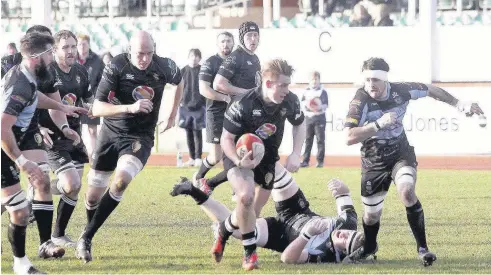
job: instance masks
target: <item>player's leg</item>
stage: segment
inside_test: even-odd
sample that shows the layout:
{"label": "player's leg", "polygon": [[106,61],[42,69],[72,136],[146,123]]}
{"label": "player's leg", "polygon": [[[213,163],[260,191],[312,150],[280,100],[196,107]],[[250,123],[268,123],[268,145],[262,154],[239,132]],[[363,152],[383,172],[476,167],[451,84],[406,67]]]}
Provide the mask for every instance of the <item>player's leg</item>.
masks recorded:
{"label": "player's leg", "polygon": [[95,148],[97,139],[97,135],[98,131],[97,130],[98,126],[98,122],[97,124],[87,124],[87,134],[88,143],[86,147],[87,149],[88,156],[92,156],[92,154]]}
{"label": "player's leg", "polygon": [[202,160],[201,162],[203,146],[202,130],[200,129],[198,130],[193,130],[193,134],[195,151],[195,161],[194,166],[198,167],[201,166]]}
{"label": "player's leg", "polygon": [[313,123],[307,123],[306,132],[305,148],[303,156],[303,160],[301,164],[301,167],[308,167],[309,165],[310,157],[314,139],[315,132],[315,128]]}
{"label": "player's leg", "polygon": [[292,176],[290,172],[288,172],[280,162],[276,162],[275,169],[275,174],[274,178],[273,189],[271,193],[272,198],[275,203],[281,202],[291,198],[298,192],[299,188],[295,180]]}
{"label": "player's leg", "polygon": [[48,164],[48,160],[47,151],[35,149],[33,150],[28,150],[22,151],[23,155],[28,159],[39,164],[40,169],[44,172],[44,179],[35,183],[31,183],[34,188],[34,196],[32,202],[33,213],[37,224],[40,240],[40,246],[38,252],[38,256],[42,258],[62,257],[66,251],[61,247],[56,246],[51,240],[54,206],[50,186],[50,177],[49,179],[50,168]]}
{"label": "player's leg", "polygon": [[189,128],[185,128],[187,145],[188,147],[189,156],[189,160],[183,164],[188,167],[194,166],[195,160],[196,159],[195,152],[194,133],[193,129]]}
{"label": "player's leg", "polygon": [[325,124],[323,123],[316,123],[315,126],[315,134],[317,142],[317,168],[321,168],[324,166],[325,150]]}
{"label": "player's leg", "polygon": [[359,255],[360,260],[376,253],[378,249],[377,238],[380,227],[380,220],[382,213],[385,198],[391,182],[390,173],[382,171],[362,171],[361,188],[362,201],[364,208],[364,214],[362,220],[362,222],[366,240],[364,246],[363,253]]}
{"label": "player's leg", "polygon": [[[198,188],[209,195],[211,195],[212,191],[216,186],[212,187],[209,185],[208,180],[204,178],[207,172],[212,168],[219,162],[222,157],[223,152],[222,151],[220,144],[210,143],[210,150],[208,155],[202,161],[198,171],[193,175],[193,184]],[[224,172],[226,175],[226,171],[221,171]]]}
{"label": "player's leg", "polygon": [[210,144],[210,151],[208,155],[203,160],[200,166],[198,171],[193,175],[193,182],[195,185],[197,181],[205,177],[209,170],[211,170],[222,158],[223,153],[220,144],[220,139],[223,127],[223,114],[215,113],[210,111],[206,113],[206,142]]}
{"label": "player's leg", "polygon": [[418,254],[420,258],[425,266],[431,265],[436,259],[436,255],[429,251],[426,240],[425,225],[425,220],[423,208],[415,192],[416,182],[417,178],[415,157],[408,160],[399,161],[394,167],[393,172],[393,178],[396,185],[399,196],[406,208],[408,222],[416,241]]}
{"label": "player's leg", "polygon": [[11,245],[14,259],[13,269],[16,274],[41,273],[32,264],[26,255],[26,231],[28,223],[29,215],[28,203],[26,199],[26,193],[21,189],[18,169],[15,164],[2,150],[1,165],[1,200],[2,206],[8,211],[10,220],[8,227],[8,239]]}
{"label": "player's leg", "polygon": [[260,186],[256,186],[255,190],[254,203],[254,209],[256,217],[259,217],[262,209],[265,206],[269,199],[270,195],[272,191],[264,188]]}

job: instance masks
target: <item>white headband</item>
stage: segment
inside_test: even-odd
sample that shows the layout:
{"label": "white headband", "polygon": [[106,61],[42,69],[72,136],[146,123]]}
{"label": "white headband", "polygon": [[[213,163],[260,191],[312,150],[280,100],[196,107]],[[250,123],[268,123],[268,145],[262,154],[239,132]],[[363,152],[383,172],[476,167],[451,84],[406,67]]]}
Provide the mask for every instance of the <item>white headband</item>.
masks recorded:
{"label": "white headband", "polygon": [[362,73],[365,79],[370,78],[374,78],[379,79],[384,81],[388,81],[388,72],[381,70],[364,70]]}

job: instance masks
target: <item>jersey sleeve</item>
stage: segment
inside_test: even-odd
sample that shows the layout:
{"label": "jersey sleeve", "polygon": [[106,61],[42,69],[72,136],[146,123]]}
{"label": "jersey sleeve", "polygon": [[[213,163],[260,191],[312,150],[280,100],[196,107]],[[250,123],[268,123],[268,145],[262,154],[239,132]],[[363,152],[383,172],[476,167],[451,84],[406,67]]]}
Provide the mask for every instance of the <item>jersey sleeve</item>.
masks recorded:
{"label": "jersey sleeve", "polygon": [[297,95],[296,95],[291,92],[290,91],[291,100],[292,111],[287,117],[288,121],[294,126],[297,126],[301,124],[304,120],[304,114],[301,108],[299,99],[298,99]]}
{"label": "jersey sleeve", "polygon": [[320,98],[321,101],[323,106],[325,106],[327,109],[328,105],[328,95],[326,91],[324,90],[322,90]]}
{"label": "jersey sleeve", "polygon": [[345,121],[344,127],[350,128],[357,127],[363,124],[365,119],[367,108],[366,103],[362,96],[360,91],[357,91],[354,98],[353,99],[350,103],[349,106],[349,110],[346,118]]}
{"label": "jersey sleeve", "polygon": [[217,74],[219,74],[226,78],[226,79],[231,80],[234,75],[235,75],[237,71],[239,66],[238,64],[239,60],[237,60],[237,55],[233,53],[227,57],[222,63],[220,66]]}
{"label": "jersey sleeve", "polygon": [[32,97],[32,93],[35,89],[34,84],[30,87],[26,87],[23,89],[19,87],[11,87],[5,92],[4,97],[5,110],[2,112],[17,117],[22,112],[25,107],[27,107]]}
{"label": "jersey sleeve", "polygon": [[239,99],[233,102],[227,109],[224,116],[223,128],[229,132],[235,135],[242,135],[244,132],[244,127],[247,120],[247,113],[248,115],[247,109],[243,101]]}
{"label": "jersey sleeve", "polygon": [[174,61],[170,59],[167,59],[167,68],[165,74],[167,82],[168,83],[173,85],[177,85],[181,82],[182,78],[182,73],[181,71]]}
{"label": "jersey sleeve", "polygon": [[116,91],[118,87],[119,70],[116,64],[110,61],[105,67],[103,71],[101,80],[98,86],[95,98],[100,101],[105,102],[109,102],[108,96],[111,91]]}
{"label": "jersey sleeve", "polygon": [[405,89],[408,94],[409,94],[410,98],[410,99],[415,100],[424,97],[428,96],[428,88],[425,84],[421,83],[413,82],[406,82],[405,85]]}
{"label": "jersey sleeve", "polygon": [[212,58],[208,58],[203,65],[202,64],[200,69],[199,76],[199,80],[202,80],[207,82],[212,83],[215,75],[216,75],[216,71],[213,65]]}

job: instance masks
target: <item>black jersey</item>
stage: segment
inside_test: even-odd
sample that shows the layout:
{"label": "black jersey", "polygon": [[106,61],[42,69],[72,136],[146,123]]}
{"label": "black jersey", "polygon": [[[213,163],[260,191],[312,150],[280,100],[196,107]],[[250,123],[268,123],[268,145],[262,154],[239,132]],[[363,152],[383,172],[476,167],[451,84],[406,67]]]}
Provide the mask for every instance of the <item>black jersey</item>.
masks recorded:
{"label": "black jersey", "polygon": [[250,54],[244,50],[240,45],[239,47],[230,54],[222,63],[219,69],[218,73],[230,81],[233,86],[245,89],[250,89],[258,87],[261,85],[261,68],[259,58],[254,54]]}
{"label": "black jersey", "polygon": [[82,64],[86,69],[88,74],[91,89],[91,93],[95,96],[96,91],[99,83],[102,77],[102,73],[104,68],[104,63],[100,57],[96,54],[90,50],[89,49],[89,54],[87,58],[83,64],[81,62],[81,60],[78,60],[80,64]]}
{"label": "black jersey", "polygon": [[286,118],[294,126],[301,124],[304,119],[304,115],[300,107],[300,103],[298,97],[290,91],[281,104],[267,104],[264,100],[262,96],[261,88],[259,87],[248,92],[235,100],[229,107],[225,113],[224,129],[237,136],[235,142],[245,133],[254,133],[263,140],[265,148],[265,153],[262,162],[266,161],[274,163],[279,159],[278,150],[282,142],[285,122]]}
{"label": "black jersey", "polygon": [[[218,72],[221,65],[224,59],[217,54],[208,58],[201,67],[199,75],[199,79],[210,83],[210,86],[213,90],[213,84],[215,77]],[[219,112],[223,113],[227,107],[227,103],[223,101],[219,101],[208,99],[206,99],[206,107],[207,111],[214,112]]]}
{"label": "black jersey", "polygon": [[132,104],[141,99],[150,99],[153,103],[153,110],[150,114],[140,113],[135,114],[125,113],[117,116],[107,117],[104,118],[104,124],[111,130],[117,133],[128,135],[145,135],[153,138],[165,85],[169,83],[177,86],[181,81],[181,74],[179,69],[173,60],[153,55],[152,62],[146,70],[140,70],[131,64],[128,54],[124,53],[117,56],[105,67],[102,78],[97,90],[96,97],[97,100],[117,105],[122,104]]}
{"label": "black jersey", "polygon": [[199,66],[193,67],[187,66],[183,67],[181,71],[183,84],[183,94],[181,99],[180,106],[184,107],[191,111],[202,110],[205,105],[205,98],[200,94],[199,87],[199,77],[198,77],[200,70],[201,66],[197,65]]}
{"label": "black jersey", "polygon": [[38,100],[36,79],[21,65],[14,65],[5,76],[2,80],[2,112],[17,117],[17,120],[14,125],[12,130],[18,142],[19,142],[24,133],[27,129],[34,115],[37,105]]}
{"label": "black jersey", "polygon": [[380,100],[373,99],[363,88],[358,89],[353,100],[350,103],[348,115],[345,122],[345,126],[350,128],[361,126],[374,121],[382,117],[385,113],[394,112],[398,115],[397,123],[388,128],[379,130],[376,135],[362,142],[362,147],[361,149],[364,167],[376,166],[381,163],[388,162],[398,158],[402,152],[406,151],[409,144],[403,126],[403,119],[405,115],[408,104],[411,99],[417,99],[428,95],[428,89],[426,85],[419,83],[388,83],[388,91],[387,98]]}
{"label": "black jersey", "polygon": [[[73,65],[68,73],[63,72],[55,61],[49,67],[49,71],[54,77],[54,82],[52,85],[54,90],[59,92],[62,103],[66,105],[77,106],[82,106],[82,102],[87,103],[92,100],[92,94],[90,90],[90,85],[87,71],[84,66],[77,63]],[[42,126],[48,128],[53,131],[55,137],[63,137],[63,133],[61,131],[52,120],[47,110],[40,110],[39,123]],[[80,127],[80,116],[78,118],[67,116],[67,120],[70,128],[78,131]]]}

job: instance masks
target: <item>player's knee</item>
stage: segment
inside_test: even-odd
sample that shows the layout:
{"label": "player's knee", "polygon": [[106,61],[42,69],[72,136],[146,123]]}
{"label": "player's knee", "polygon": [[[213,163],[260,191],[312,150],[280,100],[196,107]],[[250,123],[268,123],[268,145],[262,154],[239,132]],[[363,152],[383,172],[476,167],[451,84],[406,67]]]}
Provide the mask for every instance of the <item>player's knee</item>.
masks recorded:
{"label": "player's knee", "polygon": [[88,173],[88,185],[91,186],[101,188],[106,188],[109,184],[111,173],[112,172],[107,172],[99,171],[92,169],[90,169]]}
{"label": "player's knee", "polygon": [[398,170],[394,178],[397,188],[397,189],[402,201],[407,205],[410,204],[414,204],[417,200],[415,192],[416,176],[416,170],[412,167],[408,166],[404,166]]}
{"label": "player's knee", "polygon": [[370,213],[366,212],[365,211],[363,219],[367,225],[372,225],[380,221],[380,219],[382,211],[378,211],[380,212],[374,212]]}
{"label": "player's knee", "polygon": [[77,195],[79,192],[81,188],[81,183],[80,179],[77,174],[76,176],[69,177],[67,181],[64,185],[63,188],[67,195]]}
{"label": "player's knee", "polygon": [[252,207],[254,200],[254,192],[242,192],[237,194],[236,193],[239,202],[245,207],[250,208],[248,207]]}
{"label": "player's knee", "polygon": [[119,194],[124,192],[128,186],[132,179],[131,175],[127,174],[129,173],[124,172],[120,171],[122,172],[117,173],[114,178],[113,180],[112,189],[115,193]]}
{"label": "player's knee", "polygon": [[43,173],[43,176],[41,180],[37,181],[31,181],[31,184],[41,193],[42,193],[46,194],[50,192],[50,168],[48,164],[44,163],[38,163],[40,169]]}

